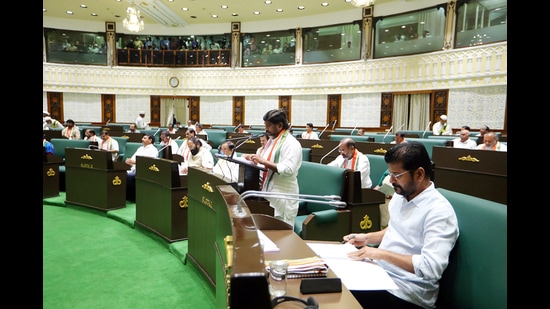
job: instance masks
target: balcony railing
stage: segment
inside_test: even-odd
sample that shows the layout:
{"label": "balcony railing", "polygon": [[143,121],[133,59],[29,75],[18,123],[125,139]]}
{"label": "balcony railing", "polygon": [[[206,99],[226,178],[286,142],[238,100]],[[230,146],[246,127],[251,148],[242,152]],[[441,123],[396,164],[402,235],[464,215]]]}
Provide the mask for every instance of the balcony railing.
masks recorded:
{"label": "balcony railing", "polygon": [[119,66],[136,66],[189,67],[230,67],[231,61],[230,57],[231,53],[231,49],[215,50],[154,50],[132,49],[117,49],[117,60]]}

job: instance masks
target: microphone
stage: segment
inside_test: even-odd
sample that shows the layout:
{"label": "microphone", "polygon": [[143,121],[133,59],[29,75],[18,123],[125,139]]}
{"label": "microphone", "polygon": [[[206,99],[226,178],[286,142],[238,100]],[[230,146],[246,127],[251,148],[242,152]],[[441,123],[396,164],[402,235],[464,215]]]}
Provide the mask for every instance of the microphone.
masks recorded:
{"label": "microphone", "polygon": [[152,135],[155,136],[160,130],[160,128],[158,128],[158,130]]}
{"label": "microphone", "polygon": [[[171,146],[170,143],[168,143],[160,149],[158,150],[158,154],[159,153],[163,150],[169,146]],[[181,139],[180,138],[181,136],[178,136],[175,140]]]}
{"label": "microphone", "polygon": [[322,164],[322,161],[331,153],[338,148],[341,144],[339,142],[339,144],[326,154],[321,158],[319,163]]}
{"label": "microphone", "polygon": [[320,139],[321,136],[325,131],[330,124],[331,123],[327,124],[320,134],[318,135]]}
{"label": "microphone", "polygon": [[333,131],[337,122],[337,120],[335,120],[332,126],[332,129]]}
{"label": "microphone", "polygon": [[431,122],[430,120],[424,131],[422,135],[422,138],[424,138],[424,136],[428,129],[431,123]]}
{"label": "microphone", "polygon": [[355,126],[350,133],[350,135],[353,135],[353,132],[356,130],[357,126]]}
{"label": "microphone", "polygon": [[403,123],[398,129],[397,131],[399,131],[403,128],[405,124]]}
{"label": "microphone", "polygon": [[384,136],[382,140],[382,143],[386,143],[384,141],[387,136],[389,133],[393,128],[393,124]]}
{"label": "microphone", "polygon": [[246,198],[251,197],[260,197],[264,198],[266,197],[277,198],[287,200],[291,200],[309,202],[329,205],[333,207],[338,209],[345,208],[347,204],[343,201],[341,201],[341,197],[336,195],[319,195],[297,194],[284,193],[252,190],[249,190],[242,193],[239,198],[237,202],[237,215],[246,215],[242,209],[241,204]]}
{"label": "microphone", "polygon": [[241,142],[232,149],[231,156],[229,157],[233,158],[234,154],[238,148],[239,148],[248,141],[254,138],[260,137],[263,133],[261,133],[259,134],[251,135],[247,137]]}
{"label": "microphone", "polygon": [[110,120],[112,119],[108,118],[106,122],[106,124],[110,123]]}

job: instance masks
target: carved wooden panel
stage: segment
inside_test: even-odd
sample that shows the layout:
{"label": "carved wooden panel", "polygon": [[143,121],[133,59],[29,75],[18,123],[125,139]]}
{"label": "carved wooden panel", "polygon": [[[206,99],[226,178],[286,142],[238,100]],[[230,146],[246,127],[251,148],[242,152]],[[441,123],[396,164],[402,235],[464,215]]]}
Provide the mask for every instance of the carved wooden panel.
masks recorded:
{"label": "carved wooden panel", "polygon": [[200,122],[200,97],[198,96],[192,96],[190,97],[189,98],[189,119],[193,121],[193,123],[198,122]]}
{"label": "carved wooden panel", "polygon": [[159,96],[151,96],[150,103],[150,110],[151,118],[150,125],[155,126],[160,126],[161,120],[161,97]]}
{"label": "carved wooden panel", "polygon": [[48,112],[50,113],[50,117],[59,121],[63,124],[65,122],[63,118],[63,93],[59,92],[48,92],[47,94],[48,108]]}
{"label": "carved wooden panel", "polygon": [[432,99],[433,100],[432,107],[432,123],[439,121],[439,116],[445,114],[447,114],[448,100],[448,90],[438,90],[433,92]]}
{"label": "carved wooden panel", "polygon": [[382,93],[381,98],[381,107],[380,126],[383,127],[390,127],[392,122],[393,99],[393,97],[392,93]]}
{"label": "carved wooden panel", "polygon": [[[333,124],[336,120],[337,122],[335,128],[340,126],[341,103],[341,95],[337,94],[339,95],[328,95],[328,114],[327,123]],[[332,129],[332,124],[331,127]]]}
{"label": "carved wooden panel", "polygon": [[279,96],[279,109],[283,110],[285,113],[287,117],[288,122],[290,123],[292,122],[291,117],[291,108],[292,100],[291,96]]}
{"label": "carved wooden panel", "polygon": [[116,95],[112,94],[102,94],[101,96],[102,108],[102,117],[101,122],[106,123],[104,122],[116,123]]}
{"label": "carved wooden panel", "polygon": [[244,124],[245,112],[245,97],[243,96],[234,96],[233,99],[233,120],[232,125],[236,126],[240,124]]}

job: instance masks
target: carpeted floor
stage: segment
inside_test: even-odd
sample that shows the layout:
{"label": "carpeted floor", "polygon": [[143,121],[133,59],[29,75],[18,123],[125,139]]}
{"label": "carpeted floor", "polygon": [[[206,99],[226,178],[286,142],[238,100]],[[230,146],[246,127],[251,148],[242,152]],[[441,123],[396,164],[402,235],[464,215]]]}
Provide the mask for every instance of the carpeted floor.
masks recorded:
{"label": "carpeted floor", "polygon": [[157,236],[142,230],[134,228],[135,204],[128,203],[127,207],[105,213],[94,209],[64,204],[65,193],[61,192],[59,197],[43,199],[43,309],[110,308],[148,308],[216,308],[214,289],[192,263],[183,263],[187,249],[187,241],[181,241],[170,244]]}

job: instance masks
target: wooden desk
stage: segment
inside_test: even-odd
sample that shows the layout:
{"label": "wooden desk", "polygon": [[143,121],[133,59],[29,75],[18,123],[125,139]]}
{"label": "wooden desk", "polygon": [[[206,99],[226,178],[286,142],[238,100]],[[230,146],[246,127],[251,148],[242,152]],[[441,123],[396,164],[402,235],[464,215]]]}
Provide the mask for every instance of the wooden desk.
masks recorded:
{"label": "wooden desk", "polygon": [[[281,250],[277,252],[264,253],[264,260],[287,259],[295,259],[316,256],[315,252],[298,236],[291,230],[262,230],[266,236],[272,240]],[[304,294],[301,293],[299,289],[301,279],[288,279],[287,284],[287,296],[291,296],[306,300],[309,296],[313,296],[318,303],[320,308],[327,309],[333,308],[337,309],[344,308],[348,309],[353,308],[362,308],[350,291],[343,285],[341,293]],[[303,308],[303,304],[296,302],[287,302],[277,305],[277,309],[282,308]],[[328,277],[337,277],[329,268]],[[296,304],[302,305],[297,307]]]}
{"label": "wooden desk", "polygon": [[[230,308],[241,308],[246,306],[259,309],[270,309],[270,298],[265,269],[265,261],[276,259],[297,259],[315,256],[315,252],[291,229],[275,230],[262,230],[278,247],[281,251],[275,252],[263,253],[259,241],[256,224],[246,204],[239,200],[239,194],[230,186],[216,186],[222,196],[227,208],[226,218],[230,218],[232,234],[225,234],[233,238],[229,246],[218,243],[219,266],[216,278],[216,284],[217,304],[219,308],[227,308],[226,300],[230,300]],[[341,293],[301,294],[299,287],[302,279],[288,279],[286,295],[296,297],[305,300],[311,296],[316,300],[321,308],[361,308],[359,303],[347,288],[343,285]],[[296,302],[285,302],[277,306],[277,308],[303,308],[303,304]],[[330,269],[328,276],[337,277]],[[223,274],[227,272],[228,278]]]}

